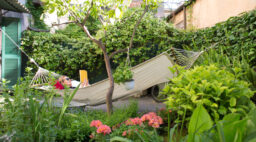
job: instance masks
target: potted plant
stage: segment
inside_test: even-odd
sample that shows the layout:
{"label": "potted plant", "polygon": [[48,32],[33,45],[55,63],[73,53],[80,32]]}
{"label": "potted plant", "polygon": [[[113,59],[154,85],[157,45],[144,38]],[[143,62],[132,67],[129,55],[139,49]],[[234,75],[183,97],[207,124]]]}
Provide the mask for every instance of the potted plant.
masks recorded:
{"label": "potted plant", "polygon": [[117,67],[113,76],[114,78],[115,83],[120,84],[120,83],[124,83],[125,86],[127,90],[130,90],[134,88],[133,72],[131,71],[129,66],[125,65],[121,65]]}

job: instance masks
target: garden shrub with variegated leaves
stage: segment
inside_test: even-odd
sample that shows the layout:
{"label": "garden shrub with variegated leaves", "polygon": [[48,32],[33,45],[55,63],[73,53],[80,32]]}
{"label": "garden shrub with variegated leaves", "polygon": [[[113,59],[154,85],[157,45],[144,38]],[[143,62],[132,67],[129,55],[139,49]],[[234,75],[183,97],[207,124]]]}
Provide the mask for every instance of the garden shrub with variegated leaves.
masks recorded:
{"label": "garden shrub with variegated leaves", "polygon": [[253,95],[253,91],[249,90],[249,85],[247,82],[239,80],[238,78],[241,74],[239,68],[234,68],[235,75],[223,69],[219,68],[214,65],[208,66],[198,66],[193,69],[189,70],[185,70],[179,69],[179,75],[175,78],[171,79],[171,83],[170,83],[164,88],[162,93],[168,96],[166,103],[169,108],[176,111],[181,117],[177,117],[177,121],[181,120],[183,115],[185,115],[187,120],[189,120],[192,113],[198,104],[202,104],[209,112],[212,118],[216,120],[223,118],[226,114],[235,112],[245,114],[250,110],[250,106],[253,105],[250,99]]}

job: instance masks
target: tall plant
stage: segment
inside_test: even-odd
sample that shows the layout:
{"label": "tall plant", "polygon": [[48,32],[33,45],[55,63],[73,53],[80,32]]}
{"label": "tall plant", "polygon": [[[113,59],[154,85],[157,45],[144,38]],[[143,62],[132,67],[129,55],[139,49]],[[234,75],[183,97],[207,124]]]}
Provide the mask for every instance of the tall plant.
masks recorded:
{"label": "tall plant", "polygon": [[[123,11],[127,8],[130,1],[116,0],[93,0],[95,1],[90,0],[78,3],[79,4],[72,5],[70,0],[69,1],[63,0],[44,0],[45,4],[45,9],[51,12],[57,11],[58,16],[63,16],[68,13],[70,20],[72,21],[81,27],[86,35],[99,47],[103,53],[110,86],[106,96],[107,111],[110,116],[112,109],[112,96],[114,89],[114,82],[110,62],[110,56],[122,52],[127,50],[125,49],[113,52],[112,54],[108,54],[106,50],[107,46],[103,41],[102,43],[101,37],[104,37],[109,23],[113,23],[122,16]],[[85,24],[89,16],[92,16],[96,18],[101,20],[102,24],[102,30],[99,30],[96,37],[92,36],[90,32]],[[157,4],[157,0],[147,0],[146,3],[145,10],[143,14],[136,24],[131,38],[129,48],[131,48],[136,29],[140,22],[142,18],[145,14],[149,6],[154,8]]]}

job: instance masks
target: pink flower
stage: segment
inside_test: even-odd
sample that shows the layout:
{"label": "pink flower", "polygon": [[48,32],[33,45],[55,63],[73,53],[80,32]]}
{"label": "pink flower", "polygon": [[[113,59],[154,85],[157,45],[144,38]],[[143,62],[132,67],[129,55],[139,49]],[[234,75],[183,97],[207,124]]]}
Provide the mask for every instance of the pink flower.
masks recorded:
{"label": "pink flower", "polygon": [[109,126],[105,125],[100,125],[97,129],[97,133],[103,133],[105,135],[111,133],[111,130]]}
{"label": "pink flower", "polygon": [[122,136],[126,136],[127,135],[127,131],[124,131],[122,134]]}
{"label": "pink flower", "polygon": [[99,120],[93,120],[90,125],[90,127],[96,127],[97,128],[102,125],[102,122]]}
{"label": "pink flower", "polygon": [[141,119],[138,117],[137,117],[133,119],[132,120],[135,126],[136,125],[141,125],[142,123]]}
{"label": "pink flower", "polygon": [[156,113],[152,112],[148,112],[150,113],[144,114],[141,118],[141,119],[143,122],[148,121],[148,125],[154,127],[155,128],[159,128],[160,125],[163,124],[163,121],[161,117],[156,115]]}
{"label": "pink flower", "polygon": [[142,123],[141,119],[137,117],[136,118],[132,118],[128,119],[125,123],[127,126],[130,125],[141,125]]}
{"label": "pink flower", "polygon": [[126,122],[125,120],[125,124],[128,126],[129,125],[133,125],[132,119],[130,117]]}

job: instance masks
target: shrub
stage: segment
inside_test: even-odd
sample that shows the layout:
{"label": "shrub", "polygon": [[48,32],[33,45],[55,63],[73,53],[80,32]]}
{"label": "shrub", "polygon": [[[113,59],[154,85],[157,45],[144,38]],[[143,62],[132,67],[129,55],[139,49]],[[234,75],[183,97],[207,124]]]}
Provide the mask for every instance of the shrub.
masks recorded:
{"label": "shrub", "polygon": [[[218,68],[214,65],[209,66],[198,66],[193,69],[189,70],[181,70],[178,77],[171,79],[171,83],[163,89],[163,94],[168,95],[166,103],[169,108],[178,112],[179,116],[186,115],[188,120],[191,114],[197,105],[198,104],[203,104],[208,111],[213,119],[217,120],[223,118],[226,114],[236,112],[240,113],[245,114],[250,110],[250,103],[251,105],[250,97],[252,97],[253,93],[249,88],[249,84],[236,78],[241,75],[239,68],[235,68],[235,75],[223,69]],[[178,120],[182,117],[178,117],[177,120]]]}

